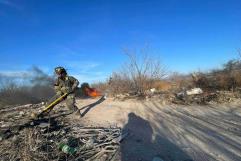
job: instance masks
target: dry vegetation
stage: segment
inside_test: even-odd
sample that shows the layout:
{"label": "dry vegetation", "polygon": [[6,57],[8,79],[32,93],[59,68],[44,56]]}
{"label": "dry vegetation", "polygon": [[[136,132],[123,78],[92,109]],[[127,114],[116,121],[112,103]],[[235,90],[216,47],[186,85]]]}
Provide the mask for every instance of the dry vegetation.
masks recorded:
{"label": "dry vegetation", "polygon": [[[122,67],[119,71],[113,72],[110,78],[105,82],[98,83],[91,85],[94,87],[110,96],[118,97],[119,95],[140,97],[153,96],[153,94],[162,94],[164,93],[175,94],[184,90],[188,90],[197,87],[201,88],[205,92],[229,91],[233,93],[241,91],[241,62],[237,59],[231,60],[226,63],[219,69],[214,69],[208,72],[198,72],[186,75],[175,73],[170,74],[165,67],[160,61],[160,60],[150,56],[150,52],[146,47],[138,52],[126,49],[125,48],[124,53],[127,57],[128,61],[122,65]],[[53,82],[53,77],[51,77],[46,74],[37,67],[33,67],[32,72],[32,76],[25,79],[24,83],[20,84],[17,79],[11,79],[0,74],[0,107],[11,105],[31,103],[38,103],[42,101],[45,101],[51,97],[54,93],[52,86]],[[77,95],[82,97],[83,91],[78,89]]]}
{"label": "dry vegetation", "polygon": [[215,69],[209,72],[205,73],[199,73],[195,76],[194,77],[194,85],[201,88],[208,90],[225,90],[232,91],[239,90],[239,89],[241,86],[241,62],[238,60],[231,60],[224,64],[222,69]]}
{"label": "dry vegetation", "polygon": [[156,88],[160,88],[161,84],[158,84],[161,80],[163,78],[167,75],[167,72],[165,68],[161,63],[159,59],[154,59],[156,58],[151,57],[149,51],[145,49],[140,50],[142,51],[136,52],[126,49],[125,48],[124,53],[128,58],[128,62],[127,62],[121,66],[123,67],[117,72],[113,72],[113,73],[109,80],[105,83],[95,84],[94,86],[102,89],[107,88],[104,90],[108,90],[108,93],[115,96],[116,95],[126,93],[130,93],[136,95],[141,96],[145,95],[146,91],[149,89],[156,87]]}
{"label": "dry vegetation", "polygon": [[[214,97],[219,97],[212,94],[214,93],[217,95],[225,93],[231,92],[235,98],[240,97],[241,77],[241,64],[240,60],[236,59],[231,60],[226,63],[219,69],[214,69],[210,71],[206,72],[197,72],[190,74],[185,75],[176,73],[168,74],[165,66],[160,63],[159,59],[152,58],[146,49],[141,52],[133,52],[129,50],[125,50],[125,54],[128,58],[128,60],[119,71],[113,73],[109,80],[98,84],[94,84],[95,87],[102,90],[115,97],[115,98],[119,98],[119,96],[126,97],[135,96],[148,98],[156,94],[158,95],[163,94],[174,95],[179,92],[185,91],[194,88],[201,88],[204,92],[203,98],[199,98],[202,100],[209,100]],[[221,91],[227,91],[225,92],[219,92]]]}

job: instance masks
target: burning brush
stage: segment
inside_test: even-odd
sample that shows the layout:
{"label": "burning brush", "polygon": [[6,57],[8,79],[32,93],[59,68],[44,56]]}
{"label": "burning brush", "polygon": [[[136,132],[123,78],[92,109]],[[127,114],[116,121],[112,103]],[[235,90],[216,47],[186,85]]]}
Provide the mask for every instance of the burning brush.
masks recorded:
{"label": "burning brush", "polygon": [[83,93],[87,96],[93,97],[94,98],[99,96],[103,96],[103,94],[95,89],[96,88],[91,88],[88,83],[84,83],[81,85],[81,89],[85,92]]}

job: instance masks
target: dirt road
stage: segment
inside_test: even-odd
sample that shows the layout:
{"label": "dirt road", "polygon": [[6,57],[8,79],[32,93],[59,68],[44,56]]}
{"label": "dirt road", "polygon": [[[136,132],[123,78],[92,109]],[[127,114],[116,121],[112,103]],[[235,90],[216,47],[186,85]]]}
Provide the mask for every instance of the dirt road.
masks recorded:
{"label": "dirt road", "polygon": [[[139,101],[135,100],[119,101],[115,101],[108,99],[102,102],[95,99],[87,99],[85,100],[77,100],[78,107],[81,109],[83,117],[80,119],[76,118],[75,120],[88,125],[99,126],[118,126],[122,127],[124,131],[129,131],[129,135],[122,143],[119,155],[119,160],[126,161],[149,161],[156,157],[158,157],[165,161],[189,161],[193,160],[198,161],[241,161],[241,109],[238,102],[232,104],[224,105],[192,106],[162,105],[157,101]],[[68,117],[72,119],[72,115]]]}

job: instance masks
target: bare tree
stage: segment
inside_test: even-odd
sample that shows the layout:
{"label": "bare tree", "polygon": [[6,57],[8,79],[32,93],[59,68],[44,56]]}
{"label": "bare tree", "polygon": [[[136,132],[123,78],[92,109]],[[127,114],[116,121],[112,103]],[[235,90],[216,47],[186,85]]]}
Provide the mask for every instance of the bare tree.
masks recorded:
{"label": "bare tree", "polygon": [[151,86],[154,81],[159,80],[165,76],[167,74],[166,69],[161,63],[159,59],[156,59],[151,56],[149,51],[148,48],[144,48],[139,52],[132,51],[128,49],[124,49],[124,54],[128,57],[128,61],[123,68],[123,73],[125,73],[125,78],[126,76],[129,80],[133,81],[134,89],[140,94],[144,94],[145,90],[151,88]]}

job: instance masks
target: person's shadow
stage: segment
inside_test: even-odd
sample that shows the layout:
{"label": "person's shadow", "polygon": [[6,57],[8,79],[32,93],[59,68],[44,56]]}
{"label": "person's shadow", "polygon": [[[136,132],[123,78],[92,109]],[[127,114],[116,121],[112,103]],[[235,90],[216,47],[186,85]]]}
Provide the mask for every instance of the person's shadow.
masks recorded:
{"label": "person's shadow", "polygon": [[178,147],[165,138],[160,136],[156,136],[155,139],[152,139],[153,131],[151,126],[149,122],[134,113],[129,113],[128,116],[128,122],[124,127],[122,131],[122,133],[130,133],[127,137],[122,140],[121,145],[120,153],[121,161],[150,161],[154,160],[158,158],[163,160],[164,161],[191,161],[193,160]]}
{"label": "person's shadow", "polygon": [[[106,99],[103,97],[100,98],[100,99],[93,103],[83,107],[78,110],[82,113],[80,114],[82,118],[83,117],[92,109],[92,108],[101,103]],[[84,112],[81,112],[81,110],[84,110]]]}

